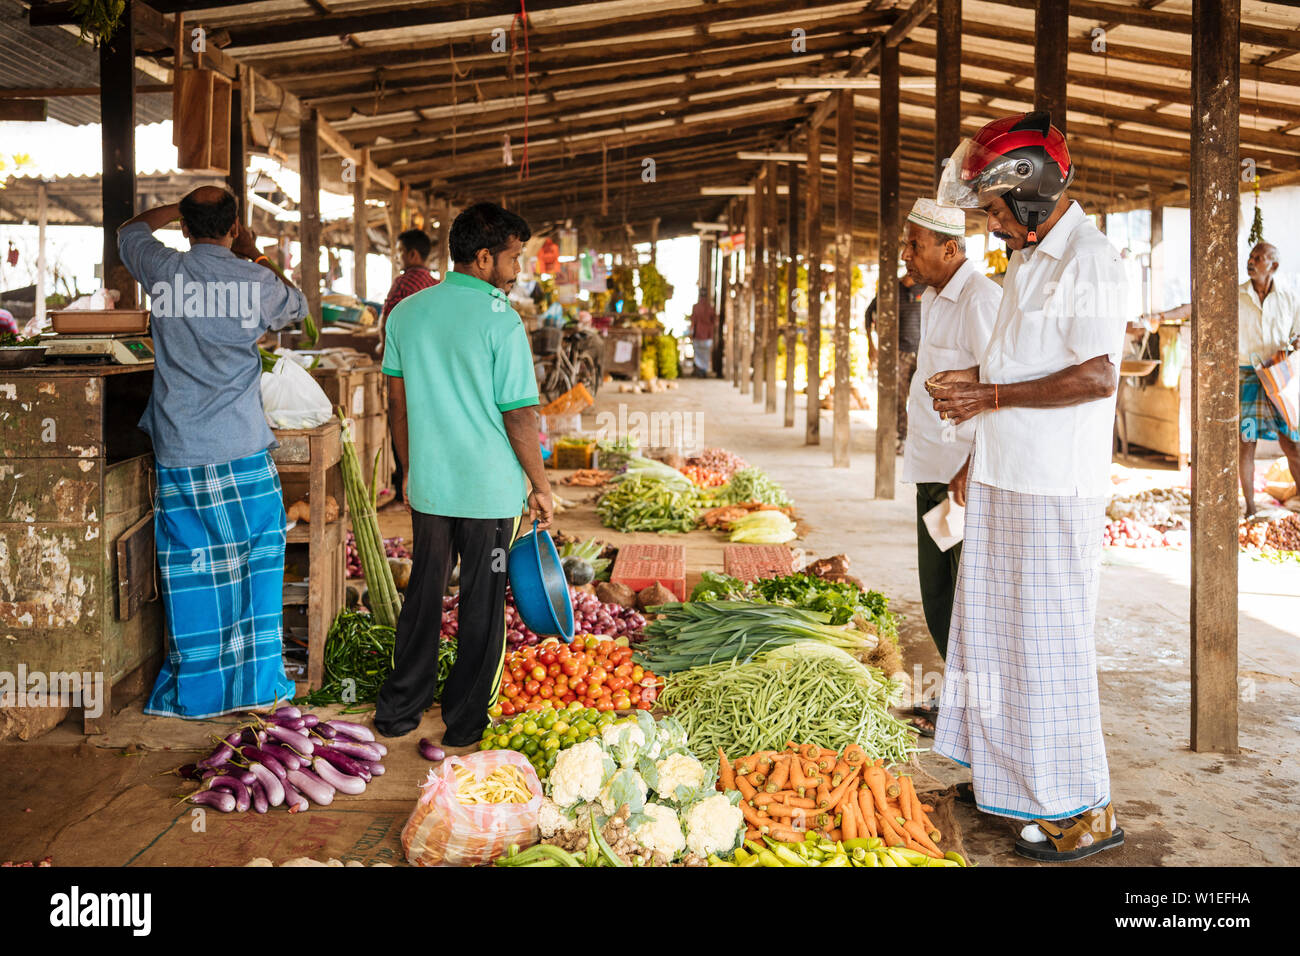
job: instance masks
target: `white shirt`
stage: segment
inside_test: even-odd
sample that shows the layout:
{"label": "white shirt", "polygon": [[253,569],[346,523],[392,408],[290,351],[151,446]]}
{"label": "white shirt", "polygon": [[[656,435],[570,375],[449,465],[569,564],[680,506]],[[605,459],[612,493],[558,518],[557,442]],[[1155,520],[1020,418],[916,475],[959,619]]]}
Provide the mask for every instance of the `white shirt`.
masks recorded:
{"label": "white shirt", "polygon": [[1239,365],[1252,367],[1255,360],[1266,361],[1281,349],[1290,350],[1290,341],[1300,333],[1300,298],[1290,289],[1278,282],[1275,274],[1271,289],[1262,304],[1249,278],[1241,284],[1239,294]]}
{"label": "white shirt", "polygon": [[[1127,322],[1128,282],[1119,254],[1074,202],[1054,227],[1032,250],[1018,250],[1010,256],[998,318],[981,367],[981,382],[1014,383],[1039,379],[1106,354],[1118,373]],[[1116,397],[1112,396],[1063,408],[1003,408],[978,414],[971,479],[1018,493],[1068,497],[1101,497],[1110,493],[1109,473]]]}
{"label": "white shirt", "polygon": [[[941,292],[928,287],[921,297],[920,333],[915,374],[911,382],[907,403],[908,429],[904,453],[902,481],[948,483],[969,456],[975,434],[975,420],[954,426],[941,420],[924,385],[929,377],[940,371],[971,368],[979,364],[986,351],[998,311],[1002,290],[968,258],[955,272]],[[946,432],[951,440],[943,440]]]}

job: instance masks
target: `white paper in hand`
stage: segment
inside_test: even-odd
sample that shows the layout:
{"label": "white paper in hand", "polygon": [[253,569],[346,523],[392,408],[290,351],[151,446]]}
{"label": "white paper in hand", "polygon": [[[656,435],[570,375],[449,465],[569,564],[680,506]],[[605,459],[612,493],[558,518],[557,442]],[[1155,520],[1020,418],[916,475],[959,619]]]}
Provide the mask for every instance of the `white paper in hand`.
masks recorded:
{"label": "white paper in hand", "polygon": [[931,536],[940,550],[945,552],[964,539],[964,508],[956,504],[950,494],[947,499],[924,514],[923,520]]}

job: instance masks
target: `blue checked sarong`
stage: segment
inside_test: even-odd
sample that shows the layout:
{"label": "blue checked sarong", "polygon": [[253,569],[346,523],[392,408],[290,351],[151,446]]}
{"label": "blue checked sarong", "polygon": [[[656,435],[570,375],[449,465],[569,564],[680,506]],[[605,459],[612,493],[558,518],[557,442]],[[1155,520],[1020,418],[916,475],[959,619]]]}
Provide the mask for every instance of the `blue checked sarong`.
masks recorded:
{"label": "blue checked sarong", "polygon": [[957,583],[934,750],[970,768],[977,805],[985,812],[1020,819],[1062,819],[1109,801],[1109,776],[1100,715],[1094,635],[1105,499],[1021,494],[973,481],[969,482],[963,548]]}
{"label": "blue checked sarong", "polygon": [[1292,430],[1287,427],[1286,419],[1268,396],[1255,368],[1251,366],[1239,366],[1239,395],[1240,415],[1239,424],[1241,439],[1247,442],[1257,442],[1261,440],[1277,440],[1280,434],[1296,442],[1300,442],[1300,430]]}
{"label": "blue checked sarong", "polygon": [[200,719],[268,704],[293,696],[294,684],[285,674],[282,658],[282,606],[286,521],[278,473],[267,451],[222,464],[175,468],[157,467],[158,486],[155,529],[167,633],[167,654],[144,713]]}

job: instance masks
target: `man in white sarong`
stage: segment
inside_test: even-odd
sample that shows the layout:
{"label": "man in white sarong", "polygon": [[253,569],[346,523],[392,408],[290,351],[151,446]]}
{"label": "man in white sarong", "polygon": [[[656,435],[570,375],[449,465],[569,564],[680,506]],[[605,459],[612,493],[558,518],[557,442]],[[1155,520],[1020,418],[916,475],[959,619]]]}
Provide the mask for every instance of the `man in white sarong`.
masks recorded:
{"label": "man in white sarong", "polygon": [[944,169],[938,200],[986,212],[990,230],[1012,250],[999,311],[987,352],[977,367],[939,372],[927,383],[936,411],[953,423],[976,419],[974,449],[968,472],[966,524],[934,750],[971,768],[973,784],[966,794],[985,812],[1027,822],[1015,844],[1018,854],[1041,861],[1071,861],[1123,844],[1111,803],[1097,682],[1094,628],[1117,382],[1126,325],[1126,276],[1118,253],[1065,192],[1074,174],[1064,137],[1044,112],[996,119],[959,147]]}

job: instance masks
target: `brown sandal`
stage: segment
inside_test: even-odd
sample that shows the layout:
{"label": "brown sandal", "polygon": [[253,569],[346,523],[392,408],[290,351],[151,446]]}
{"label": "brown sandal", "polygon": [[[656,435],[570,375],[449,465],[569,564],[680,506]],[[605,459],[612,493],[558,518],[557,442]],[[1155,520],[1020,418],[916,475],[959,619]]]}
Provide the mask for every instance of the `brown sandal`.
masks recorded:
{"label": "brown sandal", "polygon": [[1048,839],[1046,843],[1032,843],[1018,836],[1015,846],[1017,854],[1030,859],[1045,862],[1068,862],[1081,859],[1123,844],[1125,832],[1115,824],[1113,806],[1109,803],[1102,807],[1086,811],[1073,817],[1052,821],[1038,819],[1033,821]]}

